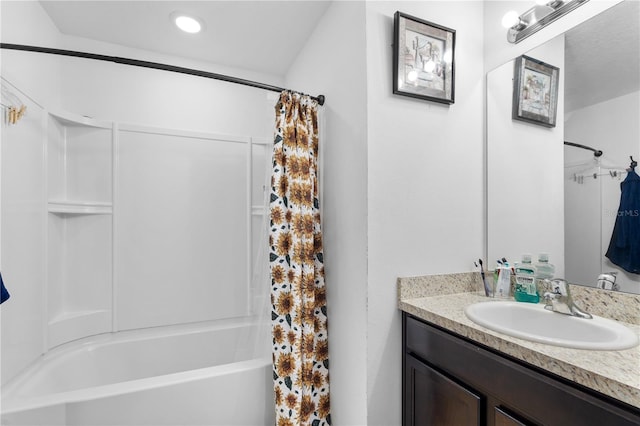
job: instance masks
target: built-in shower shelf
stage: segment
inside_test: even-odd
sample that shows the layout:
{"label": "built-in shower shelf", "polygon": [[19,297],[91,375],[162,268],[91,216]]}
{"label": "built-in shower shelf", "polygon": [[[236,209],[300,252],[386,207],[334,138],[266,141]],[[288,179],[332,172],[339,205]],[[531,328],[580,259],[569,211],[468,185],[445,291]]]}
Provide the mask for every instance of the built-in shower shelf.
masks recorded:
{"label": "built-in shower shelf", "polygon": [[61,201],[58,200],[54,201],[49,201],[48,206],[49,213],[78,215],[101,214],[112,214],[112,204],[104,202],[83,202]]}
{"label": "built-in shower shelf", "polygon": [[68,311],[57,315],[49,321],[49,325],[54,325],[63,322],[76,319],[81,318],[85,319],[89,317],[102,317],[106,315],[110,315],[110,311],[106,310],[84,310],[80,311]]}
{"label": "built-in shower shelf", "polygon": [[63,111],[51,111],[49,114],[62,124],[69,127],[93,127],[98,128],[111,129],[113,124],[112,122],[101,120],[97,120],[91,117],[84,116]]}

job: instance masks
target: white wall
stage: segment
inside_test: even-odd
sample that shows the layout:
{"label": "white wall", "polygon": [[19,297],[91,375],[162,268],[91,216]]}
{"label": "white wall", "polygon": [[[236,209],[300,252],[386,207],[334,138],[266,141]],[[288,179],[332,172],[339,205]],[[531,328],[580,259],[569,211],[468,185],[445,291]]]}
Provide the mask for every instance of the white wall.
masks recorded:
{"label": "white wall", "polygon": [[[567,220],[567,253],[571,253],[573,264],[567,263],[567,277],[581,284],[595,285],[598,274],[603,272],[618,271],[617,281],[622,291],[640,292],[640,276],[626,272],[609,261],[604,255],[609,245],[620,200],[620,180],[604,176],[596,180],[586,178],[582,185],[569,180],[565,185],[568,208],[572,208],[584,221]],[[601,159],[603,167],[616,167],[622,170],[628,167],[631,155],[635,159],[640,157],[640,124],[638,120],[640,113],[640,92],[636,92],[573,111],[568,115],[565,126],[566,139],[601,149],[604,153]],[[574,158],[579,155],[573,147],[571,154]],[[596,169],[592,168],[584,173],[593,173]],[[608,169],[602,168],[601,173],[608,173]],[[577,160],[568,163],[574,164]]]}
{"label": "white wall", "polygon": [[[467,271],[473,267],[473,259],[482,256],[482,115],[483,71],[475,65],[482,62],[482,25],[474,19],[483,10],[480,2],[386,2],[336,2],[330,8],[305,49],[287,75],[287,85],[315,94],[327,94],[324,146],[325,172],[324,223],[330,322],[332,417],[336,425],[393,425],[401,422],[401,329],[396,302],[396,278],[400,276]],[[397,9],[458,30],[457,53],[456,103],[450,107],[392,95],[391,79],[393,15]],[[366,18],[366,37],[358,30]]]}
{"label": "white wall", "polygon": [[[471,271],[475,260],[482,256],[483,222],[483,86],[484,76],[482,64],[483,43],[481,14],[484,5],[480,2],[468,1],[455,2],[444,1],[412,2],[367,2],[367,32],[368,188],[368,310],[367,375],[368,425],[388,425],[401,424],[401,317],[397,305],[396,277],[402,276]],[[447,106],[392,94],[392,61],[393,15],[398,10],[456,30],[455,63],[456,67],[455,104]]]}
{"label": "white wall", "polygon": [[38,357],[44,351],[44,287],[45,271],[44,267],[46,236],[44,204],[44,162],[42,146],[43,112],[35,103],[24,100],[28,113],[15,125],[2,125],[1,143],[2,175],[2,214],[0,221],[3,230],[1,243],[2,251],[2,276],[11,298],[0,306],[2,362],[0,375],[3,383]]}
{"label": "white wall", "polygon": [[[27,96],[37,91],[42,94],[38,100],[55,102],[59,97],[59,69],[56,59],[34,55],[21,62],[15,59],[21,54],[2,50],[0,54],[1,72],[4,88],[5,80],[13,84],[6,84],[22,101],[27,107],[27,112],[18,124],[9,126],[2,122],[2,135],[0,141],[2,166],[2,215],[0,222],[2,229],[2,275],[12,297],[0,307],[2,350],[1,383],[5,382],[39,356],[44,350],[44,308],[45,250],[46,236],[44,202],[43,112],[41,107]],[[59,34],[37,2],[1,2],[1,38],[3,43],[18,42],[44,44],[57,41]],[[34,25],[25,25],[26,21]]]}
{"label": "white wall", "polygon": [[529,253],[536,258],[539,253],[548,253],[550,263],[556,265],[556,276],[563,276],[564,258],[564,203],[563,186],[557,184],[563,181],[564,161],[563,150],[564,122],[564,37],[560,36],[527,53],[531,57],[560,68],[556,125],[553,129],[512,119],[514,60],[489,72],[487,76],[487,193],[488,206],[487,221],[489,267],[494,267],[495,259],[506,257],[510,262],[520,261],[522,254]]}
{"label": "white wall", "polygon": [[327,11],[306,46],[288,72],[286,85],[315,95],[324,93],[327,102],[323,108],[324,122],[320,148],[324,174],[321,178],[324,185],[322,202],[327,295],[328,299],[332,420],[337,425],[363,425],[367,423],[366,413],[367,307],[367,125],[366,93],[365,2],[334,2]]}
{"label": "white wall", "polygon": [[[28,94],[37,95],[36,101],[50,108],[58,107],[61,101],[60,68],[58,58],[54,56],[31,53],[25,53],[3,49],[0,52],[0,58],[2,65],[2,76]],[[35,1],[3,1],[0,6],[2,23],[0,37],[3,43],[49,46],[58,46],[61,39],[61,35],[39,3]]]}
{"label": "white wall", "polygon": [[[147,69],[115,63],[74,58],[61,58],[64,73],[62,75],[63,109],[95,118],[144,125],[227,134],[248,134],[256,136],[268,136],[272,131],[272,108],[267,109],[269,92],[216,80],[159,70]],[[269,75],[248,74],[240,70],[221,69],[210,64],[150,53],[136,49],[68,36],[63,39],[65,48],[163,63],[212,72],[227,72],[232,75],[278,85],[282,82]]]}
{"label": "white wall", "polygon": [[[596,170],[593,153],[573,147],[564,146],[565,164],[582,164],[578,167],[565,167],[565,178],[564,182],[565,196],[565,221],[564,225],[565,245],[565,278],[571,283],[595,286],[597,277],[602,272],[602,261],[603,257],[601,231],[601,179],[597,180],[587,177],[580,182],[574,180],[573,174],[588,175]],[[571,119],[565,122],[566,141],[577,141],[571,130]]]}

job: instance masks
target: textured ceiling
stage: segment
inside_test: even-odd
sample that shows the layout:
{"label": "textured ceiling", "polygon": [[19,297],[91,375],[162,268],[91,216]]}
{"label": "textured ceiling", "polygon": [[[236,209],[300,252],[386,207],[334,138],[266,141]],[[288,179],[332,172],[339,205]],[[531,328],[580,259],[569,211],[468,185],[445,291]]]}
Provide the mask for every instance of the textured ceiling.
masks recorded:
{"label": "textured ceiling", "polygon": [[[157,1],[63,1],[41,0],[41,4],[62,33],[157,52],[281,76],[288,70],[329,5],[330,1]],[[206,30],[196,35],[183,33],[173,26],[169,16],[175,11],[186,12],[204,21]]]}
{"label": "textured ceiling", "polygon": [[640,2],[636,0],[627,0],[609,9],[566,33],[565,38],[566,47],[565,60],[566,73],[565,80],[565,110],[570,111],[640,90]]}

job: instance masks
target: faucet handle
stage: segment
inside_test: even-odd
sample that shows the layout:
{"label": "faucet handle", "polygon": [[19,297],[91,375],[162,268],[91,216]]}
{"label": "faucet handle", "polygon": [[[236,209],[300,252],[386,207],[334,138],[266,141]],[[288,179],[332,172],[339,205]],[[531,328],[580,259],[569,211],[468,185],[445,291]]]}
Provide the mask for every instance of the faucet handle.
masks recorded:
{"label": "faucet handle", "polygon": [[551,289],[553,293],[563,296],[569,296],[569,287],[564,279],[552,279],[551,281],[547,280],[544,280],[547,282]]}
{"label": "faucet handle", "polygon": [[569,286],[564,279],[555,279],[549,280],[545,279],[544,283],[550,287],[551,291],[544,293],[545,303],[545,309],[582,318],[589,319],[593,317],[591,315],[581,310],[573,301],[570,294]]}

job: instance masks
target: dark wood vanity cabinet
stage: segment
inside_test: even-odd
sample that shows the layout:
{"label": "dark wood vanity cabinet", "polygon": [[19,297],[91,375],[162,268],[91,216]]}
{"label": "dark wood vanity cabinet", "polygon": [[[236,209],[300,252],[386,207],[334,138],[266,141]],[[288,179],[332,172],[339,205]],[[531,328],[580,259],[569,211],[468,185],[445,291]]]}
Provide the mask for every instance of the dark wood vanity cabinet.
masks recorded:
{"label": "dark wood vanity cabinet", "polygon": [[604,426],[640,426],[640,409],[633,407],[584,388],[517,360],[509,358],[403,312],[403,426],[514,426],[518,425],[563,426],[585,425]]}
{"label": "dark wood vanity cabinet", "polygon": [[481,406],[483,397],[461,385],[417,359],[409,355],[405,361],[405,391],[404,410],[405,414],[404,425],[482,425],[481,419],[482,413]]}

